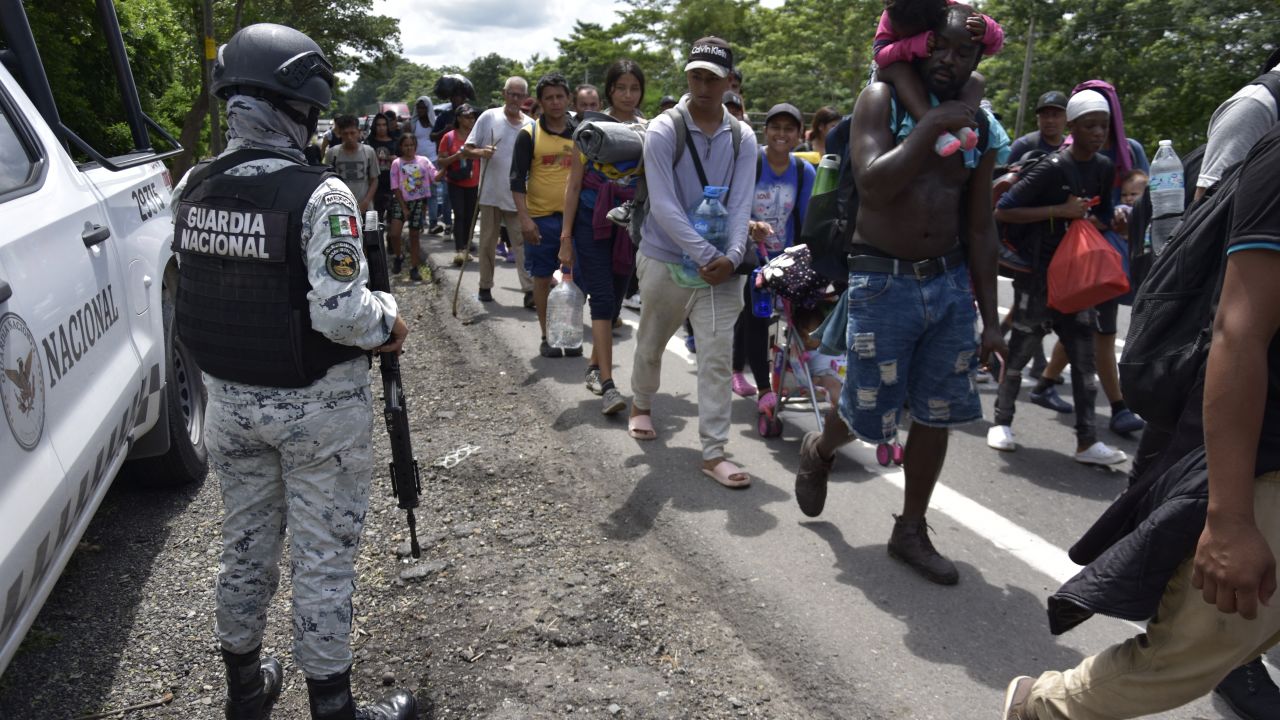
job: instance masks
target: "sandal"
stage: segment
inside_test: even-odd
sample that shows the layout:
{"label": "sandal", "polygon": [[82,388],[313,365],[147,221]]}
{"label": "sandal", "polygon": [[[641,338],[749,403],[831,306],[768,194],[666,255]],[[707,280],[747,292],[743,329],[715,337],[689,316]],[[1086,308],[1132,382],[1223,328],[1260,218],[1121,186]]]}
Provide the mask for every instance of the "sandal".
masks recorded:
{"label": "sandal", "polygon": [[629,417],[628,422],[628,435],[634,439],[644,441],[653,441],[656,437],[656,432],[653,425],[651,414],[642,414]]}
{"label": "sandal", "polygon": [[749,487],[751,480],[750,475],[725,458],[721,458],[711,470],[703,466],[702,473],[728,488],[739,489]]}

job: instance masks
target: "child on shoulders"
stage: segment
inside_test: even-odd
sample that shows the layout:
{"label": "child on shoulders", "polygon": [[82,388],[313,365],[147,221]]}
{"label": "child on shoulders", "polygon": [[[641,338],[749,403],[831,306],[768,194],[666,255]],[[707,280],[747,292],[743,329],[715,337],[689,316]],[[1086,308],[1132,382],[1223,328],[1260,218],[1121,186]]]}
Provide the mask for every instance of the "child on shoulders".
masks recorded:
{"label": "child on shoulders", "polygon": [[[898,99],[917,122],[931,107],[931,102],[918,74],[910,68],[911,61],[930,55],[934,44],[934,34],[930,28],[938,25],[948,5],[957,4],[955,0],[884,0],[885,9],[879,21],[873,44],[873,56],[876,78],[893,85]],[[983,53],[988,56],[996,54],[1003,46],[1004,34],[999,24],[987,16],[974,12],[965,24],[971,33],[984,47]],[[971,150],[977,146],[978,136],[971,128],[962,128],[954,133],[943,130],[934,145],[939,156],[949,156],[962,149]],[[976,71],[961,91],[960,100],[976,110],[985,92],[985,81]]]}

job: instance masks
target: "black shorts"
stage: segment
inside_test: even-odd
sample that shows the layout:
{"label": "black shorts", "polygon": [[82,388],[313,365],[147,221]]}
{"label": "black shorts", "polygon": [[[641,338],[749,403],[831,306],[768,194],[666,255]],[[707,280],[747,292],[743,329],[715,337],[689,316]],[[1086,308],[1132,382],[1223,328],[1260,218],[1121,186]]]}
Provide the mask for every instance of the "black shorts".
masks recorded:
{"label": "black shorts", "polygon": [[1117,329],[1118,311],[1120,303],[1119,298],[1101,304],[1096,307],[1097,312],[1096,316],[1095,329],[1099,334],[1108,335],[1117,335]]}

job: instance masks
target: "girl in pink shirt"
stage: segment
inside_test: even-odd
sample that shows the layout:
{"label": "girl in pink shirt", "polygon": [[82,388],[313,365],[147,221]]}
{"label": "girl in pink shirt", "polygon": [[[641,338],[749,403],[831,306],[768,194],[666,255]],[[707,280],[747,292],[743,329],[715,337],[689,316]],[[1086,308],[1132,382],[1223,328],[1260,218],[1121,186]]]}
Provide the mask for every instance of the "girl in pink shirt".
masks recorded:
{"label": "girl in pink shirt", "polygon": [[[948,5],[957,4],[955,0],[884,0],[885,9],[881,16],[873,44],[877,78],[894,86],[898,99],[917,122],[932,106],[918,74],[910,67],[912,61],[929,55],[933,47],[933,33],[930,29],[939,23]],[[965,23],[976,41],[984,45],[984,55],[994,55],[1002,48],[1004,36],[1001,26],[989,17],[974,12]],[[963,128],[954,134],[946,131],[940,134],[935,144],[937,154],[946,157],[962,149],[970,150],[977,146],[978,138],[974,130]],[[976,71],[962,90],[960,100],[976,110],[985,92],[985,81]]]}
{"label": "girl in pink shirt", "polygon": [[426,156],[417,155],[417,139],[414,134],[406,132],[400,136],[397,147],[399,154],[392,162],[389,175],[394,198],[389,213],[388,239],[393,255],[402,258],[401,245],[402,228],[406,222],[409,226],[410,255],[411,259],[410,279],[416,281],[421,280],[421,267],[419,241],[425,218],[425,200],[431,196],[431,188],[437,174],[434,164]]}

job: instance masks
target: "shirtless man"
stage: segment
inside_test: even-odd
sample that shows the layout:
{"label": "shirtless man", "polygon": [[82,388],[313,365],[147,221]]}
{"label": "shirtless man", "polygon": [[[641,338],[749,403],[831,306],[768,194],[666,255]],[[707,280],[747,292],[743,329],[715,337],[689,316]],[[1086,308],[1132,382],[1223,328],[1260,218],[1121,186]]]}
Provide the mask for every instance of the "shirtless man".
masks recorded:
{"label": "shirtless man", "polygon": [[[911,116],[893,111],[891,85],[876,82],[862,91],[853,112],[851,154],[860,200],[849,274],[848,375],[838,410],[844,423],[827,423],[822,433],[810,432],[803,438],[795,491],[801,510],[810,517],[820,515],[825,502],[828,476],[837,449],[856,437],[874,444],[895,442],[905,404],[913,420],[904,451],[905,499],[888,544],[889,553],[937,584],[957,584],[957,567],[932,548],[924,515],[947,452],[949,427],[981,419],[981,407],[972,379],[978,363],[994,353],[1007,355],[997,316],[996,291],[997,244],[992,221],[990,180],[998,148],[992,132],[983,155],[977,149],[942,159],[932,149],[939,132],[975,126],[974,112],[956,99],[983,52],[964,25],[969,9],[953,4],[936,32],[935,50],[915,66],[928,90],[941,102],[922,117],[913,133]],[[974,340],[974,292],[983,323],[980,348]],[[988,115],[988,129],[998,121]]]}

